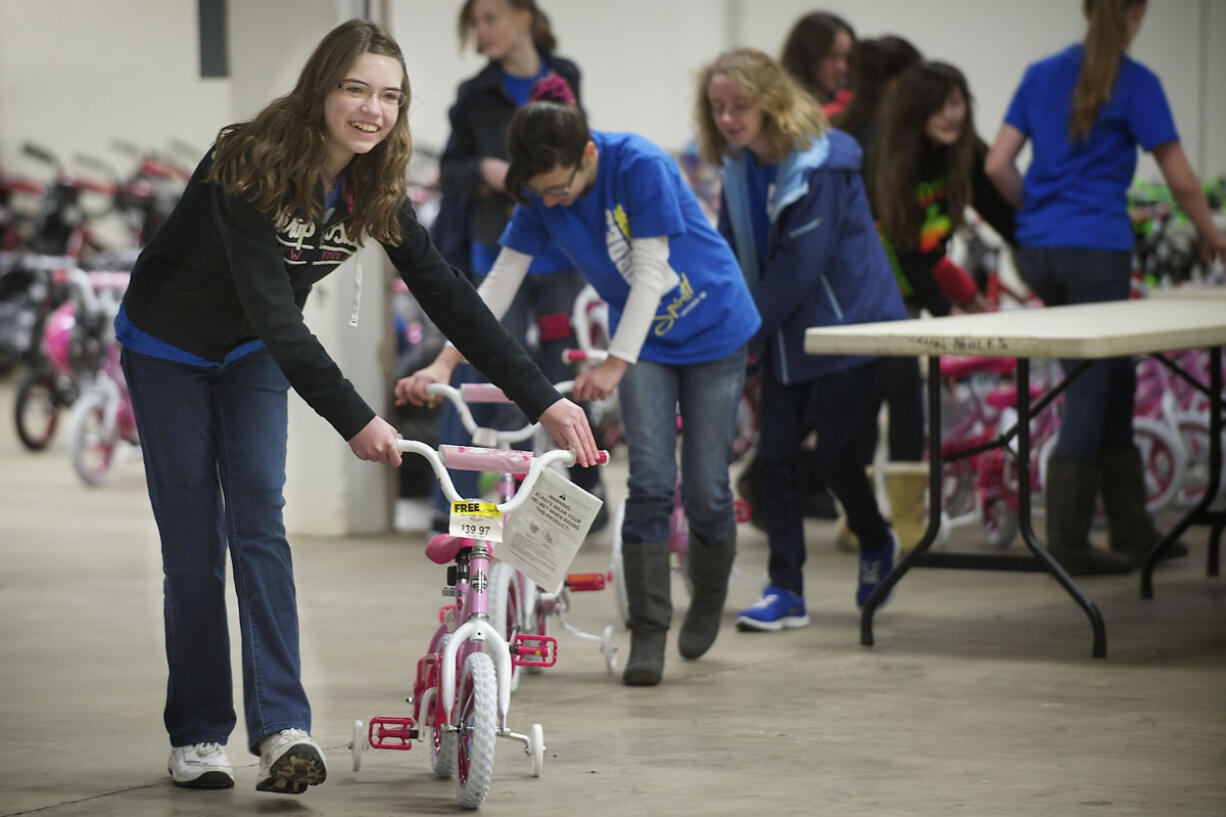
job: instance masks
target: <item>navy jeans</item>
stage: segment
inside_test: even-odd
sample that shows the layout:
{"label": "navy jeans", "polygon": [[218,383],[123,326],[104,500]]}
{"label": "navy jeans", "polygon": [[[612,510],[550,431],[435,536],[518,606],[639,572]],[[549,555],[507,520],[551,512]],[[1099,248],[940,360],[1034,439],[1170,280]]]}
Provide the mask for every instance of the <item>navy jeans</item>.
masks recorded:
{"label": "navy jeans", "polygon": [[737,411],[743,387],[747,355],[744,346],[726,357],[703,363],[676,365],[661,364],[641,359],[627,369],[617,389],[629,454],[628,494],[621,538],[627,543],[644,543],[667,547],[677,474],[677,419],[679,410],[682,424],[681,463],[682,472],[681,495],[690,533],[706,546],[714,546],[732,536],[736,524],[729,475]]}
{"label": "navy jeans", "polygon": [[[1133,423],[1136,382],[1134,361],[1126,356],[1095,361],[1066,388],[1063,414],[1056,450],[1058,456],[1086,462],[1097,462],[1102,450],[1127,448],[1133,445]],[[1020,274],[1034,292],[1047,306],[1121,300],[1130,298],[1131,274],[1130,252],[1067,248],[1021,248],[1017,257]],[[1077,360],[1062,360],[1066,373],[1082,362]]]}
{"label": "navy jeans", "polygon": [[803,567],[806,556],[803,525],[803,506],[798,475],[802,439],[813,429],[817,434],[816,460],[828,488],[842,504],[850,530],[858,536],[863,550],[873,550],[891,544],[889,528],[880,514],[872,488],[856,448],[862,415],[868,409],[876,385],[876,361],[797,384],[784,384],[775,379],[768,361],[764,361],[759,413],[760,498],[770,549],[768,572],[773,586],[803,595]]}
{"label": "navy jeans", "polygon": [[263,349],[222,368],[198,368],[123,350],[122,361],[141,440],[149,495],[161,539],[164,579],[164,626],[169,675],[164,720],[173,747],[210,741],[225,744],[235,724],[225,593],[227,549],[232,563],[240,621],[244,707],[249,748],[253,751],[263,737],[286,728],[310,729],[310,707],[300,680],[299,635],[291,556],[282,520],[287,438],[287,379]]}

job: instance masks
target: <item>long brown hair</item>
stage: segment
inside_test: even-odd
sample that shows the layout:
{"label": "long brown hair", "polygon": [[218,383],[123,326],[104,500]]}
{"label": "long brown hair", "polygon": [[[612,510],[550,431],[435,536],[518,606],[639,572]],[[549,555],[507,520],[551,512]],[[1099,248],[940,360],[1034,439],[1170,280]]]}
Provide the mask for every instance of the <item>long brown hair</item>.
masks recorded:
{"label": "long brown hair", "polygon": [[810,139],[824,134],[829,128],[829,123],[815,100],[796,83],[778,63],[762,51],[741,47],[724,53],[698,74],[694,118],[700,137],[701,153],[704,160],[718,167],[732,153],[726,140],[716,125],[707,90],[713,77],[723,75],[740,87],[763,112],[763,129],[776,160],[784,157],[793,149],[802,149],[808,145]]}
{"label": "long brown hair", "polygon": [[815,70],[823,58],[828,54],[839,31],[846,31],[854,42],[856,33],[845,19],[828,12],[812,12],[798,19],[787,35],[780,57],[780,64],[805,90],[821,103],[827,103],[829,94],[816,83]]}
{"label": "long brown hair", "polygon": [[[535,0],[502,0],[513,10],[530,12],[532,16],[531,34],[535,47],[540,53],[548,55],[554,53],[557,47],[557,40],[552,31],[549,17],[536,5]],[[459,13],[457,21],[457,29],[461,50],[465,48],[475,28],[475,23],[472,17],[472,7],[477,0],[466,0]]]}
{"label": "long brown hair", "polygon": [[[208,178],[229,192],[249,199],[258,210],[276,220],[293,214],[314,222],[323,221],[324,170],[327,153],[327,128],[324,118],[324,98],[335,89],[356,58],[366,52],[396,58],[402,67],[402,91],[408,99],[410,88],[401,50],[394,40],[378,26],[363,20],[350,20],[334,29],[322,39],[306,63],[292,92],[273,101],[250,121],[226,126],[218,134],[213,162]],[[355,154],[343,172],[347,190],[357,203],[347,223],[348,234],[357,242],[366,234],[383,243],[398,244],[402,236],[397,214],[406,194],[405,170],[413,149],[405,107],[398,112],[397,121],[386,138],[366,154]]]}
{"label": "long brown hair", "polygon": [[914,249],[919,243],[924,214],[916,201],[922,159],[934,150],[925,134],[925,125],[930,116],[942,108],[951,91],[958,88],[966,102],[966,114],[958,139],[952,146],[942,147],[947,210],[954,230],[962,224],[964,208],[971,202],[972,178],[976,139],[972,113],[972,99],[965,77],[959,69],[946,63],[933,61],[916,64],[905,70],[887,95],[882,115],[882,129],[873,148],[873,170],[870,188],[875,212],[883,229],[895,244],[905,249]]}
{"label": "long brown hair", "polygon": [[883,99],[891,81],[909,66],[922,60],[922,55],[907,39],[893,35],[886,35],[881,37],[858,40],[853,51],[850,85],[852,100],[845,109],[833,118],[833,124],[859,140],[863,138],[867,129],[876,119]]}
{"label": "long brown hair", "polygon": [[1077,141],[1088,136],[1098,114],[1109,99],[1119,68],[1128,37],[1128,13],[1131,7],[1146,0],[1083,0],[1089,20],[1084,46],[1084,59],[1074,91],[1069,127],[1071,140]]}

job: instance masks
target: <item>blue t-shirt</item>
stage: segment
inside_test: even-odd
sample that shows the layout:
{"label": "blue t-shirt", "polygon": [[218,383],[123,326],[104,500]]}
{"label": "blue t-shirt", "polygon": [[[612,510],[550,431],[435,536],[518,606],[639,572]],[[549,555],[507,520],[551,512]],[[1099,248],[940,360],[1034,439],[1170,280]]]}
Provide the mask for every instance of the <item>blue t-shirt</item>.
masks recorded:
{"label": "blue t-shirt", "polygon": [[1024,205],[1017,215],[1016,240],[1025,246],[1129,250],[1135,243],[1127,208],[1126,193],[1134,178],[1138,145],[1146,151],[1179,138],[1159,78],[1145,67],[1124,55],[1109,100],[1100,111],[1087,138],[1071,143],[1069,131],[1073,94],[1084,57],[1084,46],[1077,44],[1028,67],[1005,115],[1005,122],[1022,132],[1032,143],[1032,160],[1024,178]]}
{"label": "blue t-shirt", "polygon": [[759,164],[753,153],[746,150],[747,159],[746,166],[746,179],[750,213],[760,269],[765,268],[767,257],[767,244],[770,224],[769,209],[773,196],[772,188],[776,181],[778,165],[773,163]]}
{"label": "blue t-shirt", "polygon": [[552,239],[609,305],[611,330],[615,332],[628,296],[633,272],[630,238],[669,237],[669,264],[682,281],[662,298],[640,353],[642,359],[665,364],[703,363],[731,354],[751,337],[761,322],[737,262],[725,240],[714,230],[683,178],[674,160],[652,142],[635,134],[591,132],[599,153],[598,173],[591,189],[568,207],[545,207],[539,198],[527,192],[528,205],[518,205],[500,241],[504,246],[535,257]]}

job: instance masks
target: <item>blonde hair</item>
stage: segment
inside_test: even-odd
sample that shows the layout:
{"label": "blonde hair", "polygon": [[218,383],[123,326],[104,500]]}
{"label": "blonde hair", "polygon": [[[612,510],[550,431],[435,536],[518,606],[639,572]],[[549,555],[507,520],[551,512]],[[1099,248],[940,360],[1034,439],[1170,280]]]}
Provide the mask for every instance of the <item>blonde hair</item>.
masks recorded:
{"label": "blonde hair", "polygon": [[[248,198],[258,211],[276,220],[294,214],[319,223],[324,217],[324,168],[327,155],[327,128],[324,117],[324,102],[360,54],[371,53],[396,58],[402,69],[401,91],[408,99],[410,88],[401,51],[393,39],[373,23],[353,19],[337,27],[323,38],[305,65],[292,92],[273,101],[252,120],[227,126],[219,132],[208,180],[218,184],[227,192]],[[397,245],[402,237],[398,213],[406,194],[406,168],[413,149],[406,108],[399,109],[397,119],[387,137],[366,154],[355,154],[343,172],[347,191],[352,193],[356,205],[347,222],[347,232],[356,242],[368,234],[382,243]]]}
{"label": "blonde hair", "polygon": [[1128,11],[1143,0],[1084,0],[1089,21],[1084,47],[1085,56],[1074,91],[1069,127],[1071,140],[1076,141],[1088,136],[1099,113],[1109,100],[1128,37]]}
{"label": "blonde hair", "polygon": [[823,135],[831,126],[815,99],[802,89],[775,60],[761,50],[741,48],[723,53],[713,62],[701,70],[697,79],[695,118],[700,140],[700,151],[704,161],[720,166],[733,152],[717,126],[707,93],[711,80],[719,74],[726,77],[744,90],[763,114],[763,128],[774,159],[781,159],[794,149],[804,149],[811,139]]}

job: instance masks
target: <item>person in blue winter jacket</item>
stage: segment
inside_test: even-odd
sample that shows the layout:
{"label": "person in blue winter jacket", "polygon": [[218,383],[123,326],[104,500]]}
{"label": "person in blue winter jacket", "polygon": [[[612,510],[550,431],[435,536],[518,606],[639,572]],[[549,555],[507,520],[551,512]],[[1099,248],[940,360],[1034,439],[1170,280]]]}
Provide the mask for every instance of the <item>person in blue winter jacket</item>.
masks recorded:
{"label": "person in blue winter jacket", "polygon": [[724,166],[719,229],[733,247],[763,321],[749,347],[761,357],[762,391],[759,403],[761,498],[770,546],[769,583],[759,601],[736,617],[740,629],[767,630],[807,626],[802,569],[805,559],[802,506],[796,479],[801,439],[811,430],[817,431],[817,460],[827,485],[844,506],[850,527],[861,542],[857,604],[862,606],[894,565],[898,541],[881,515],[855,446],[857,421],[873,390],[876,357],[805,354],[803,343],[806,328],[899,319],[906,313],[871,216],[860,173],[861,150],[852,137],[831,127],[818,106],[770,56],[753,49],[735,49],[720,56],[699,75],[696,114],[705,159]]}

